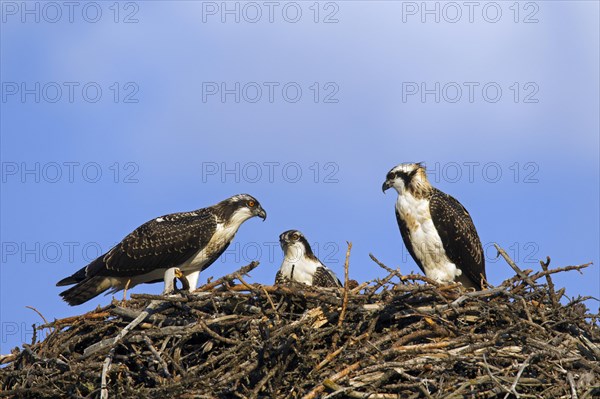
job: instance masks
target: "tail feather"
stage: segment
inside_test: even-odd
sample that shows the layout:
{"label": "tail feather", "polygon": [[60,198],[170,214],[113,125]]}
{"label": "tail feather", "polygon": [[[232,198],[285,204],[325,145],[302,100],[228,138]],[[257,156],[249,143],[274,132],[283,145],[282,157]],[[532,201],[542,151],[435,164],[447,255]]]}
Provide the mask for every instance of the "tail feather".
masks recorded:
{"label": "tail feather", "polygon": [[[73,306],[81,304],[99,295],[111,287],[110,279],[100,276],[94,276],[80,281],[74,286],[60,293],[60,295],[69,305]],[[74,277],[75,275],[60,281],[57,285]]]}
{"label": "tail feather", "polygon": [[72,275],[65,278],[56,283],[56,286],[64,286],[69,285],[76,284],[85,280],[86,278],[86,268],[84,267]]}

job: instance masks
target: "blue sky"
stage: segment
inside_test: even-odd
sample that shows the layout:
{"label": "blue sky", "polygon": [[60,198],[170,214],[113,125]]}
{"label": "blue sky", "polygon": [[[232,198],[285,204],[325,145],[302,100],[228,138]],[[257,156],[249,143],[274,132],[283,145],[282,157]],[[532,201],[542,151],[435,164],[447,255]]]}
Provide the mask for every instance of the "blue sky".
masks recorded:
{"label": "blue sky", "polygon": [[[251,220],[243,225],[229,251],[199,278],[224,275],[257,258],[262,262],[249,281],[271,284],[282,257],[276,237],[290,228],[302,230],[326,264],[341,275],[346,243],[352,240],[351,277],[363,282],[385,274],[367,257],[371,251],[383,262],[406,273],[419,270],[404,249],[394,215],[395,193],[380,193],[387,170],[400,162],[425,161],[432,184],[458,198],[470,211],[486,249],[498,241],[523,268],[539,269],[538,260],[550,255],[553,267],[594,262],[582,275],[575,272],[554,277],[557,286],[567,288],[566,294],[600,296],[599,249],[599,27],[597,2],[482,2],[470,9],[461,3],[428,2],[426,11],[420,2],[275,2],[272,9],[260,2],[227,2],[228,14],[221,2],[161,1],[77,3],[72,10],[62,3],[26,2],[3,2],[0,44],[2,189],[1,193],[0,354],[31,338],[31,325],[41,318],[24,306],[33,306],[49,319],[79,314],[110,302],[104,295],[73,309],[60,300],[55,282],[78,269],[142,223],[158,215],[208,206],[236,193],[247,192],[258,198],[269,214],[267,221]],[[493,285],[511,276],[511,269],[487,250],[487,275]],[[160,292],[160,285],[137,286],[133,292]]]}

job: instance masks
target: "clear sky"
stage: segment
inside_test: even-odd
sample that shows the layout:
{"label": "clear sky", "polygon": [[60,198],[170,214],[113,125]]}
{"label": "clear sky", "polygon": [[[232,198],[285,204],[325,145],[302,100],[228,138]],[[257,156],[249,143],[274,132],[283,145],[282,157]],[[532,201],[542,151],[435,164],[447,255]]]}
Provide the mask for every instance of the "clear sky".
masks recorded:
{"label": "clear sky", "polygon": [[[258,258],[262,263],[251,275],[250,282],[271,283],[283,257],[276,241],[281,231],[301,229],[323,261],[341,276],[347,241],[352,241],[351,277],[363,282],[386,274],[368,258],[369,252],[405,273],[418,270],[402,244],[394,214],[395,193],[382,194],[381,186],[388,170],[400,162],[425,161],[432,184],[458,198],[471,213],[487,252],[487,276],[494,285],[513,275],[511,269],[495,257],[491,243],[498,242],[524,268],[540,269],[538,260],[552,257],[551,267],[594,262],[582,275],[575,272],[555,277],[557,287],[567,287],[567,296],[599,295],[599,5],[593,1],[477,2],[473,3],[366,1],[229,2],[159,1],[70,3],[1,1],[1,189],[0,353],[31,339],[31,325],[42,319],[26,306],[36,307],[48,320],[79,314],[110,302],[104,295],[73,309],[60,300],[55,283],[107,250],[143,222],[163,214],[206,207],[239,192],[254,194],[268,212],[266,223],[254,218],[243,225],[228,252],[199,278],[224,275]],[[135,287],[134,292],[161,292],[159,284]],[[594,312],[599,303],[589,301]]]}

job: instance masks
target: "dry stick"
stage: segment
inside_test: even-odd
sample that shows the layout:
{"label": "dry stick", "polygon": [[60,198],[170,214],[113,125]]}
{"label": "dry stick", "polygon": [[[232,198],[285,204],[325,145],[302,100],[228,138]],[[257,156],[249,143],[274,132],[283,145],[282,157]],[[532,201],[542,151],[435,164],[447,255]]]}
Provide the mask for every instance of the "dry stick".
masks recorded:
{"label": "dry stick", "polygon": [[204,320],[199,320],[198,324],[206,334],[219,341],[232,345],[237,345],[241,343],[241,342],[237,340],[224,337],[220,335],[213,330],[208,327]]}
{"label": "dry stick", "polygon": [[520,278],[532,287],[535,287],[535,283],[531,280],[529,276],[522,271],[502,248],[496,243],[494,243],[494,245],[498,252],[498,254],[502,256],[509,265],[517,274]]}
{"label": "dry stick", "polygon": [[343,345],[336,350],[335,351],[328,354],[323,361],[320,362],[315,368],[316,371],[320,370],[320,369],[326,365],[341,352],[344,348]]}
{"label": "dry stick", "polygon": [[[330,381],[335,382],[346,376],[352,372],[360,367],[360,362],[356,362],[337,373],[325,380],[326,381]],[[303,399],[314,399],[318,394],[322,392],[325,388],[324,382],[322,385],[317,386],[306,395],[301,398]]]}
{"label": "dry stick", "polygon": [[259,393],[264,386],[265,386],[269,379],[271,379],[278,371],[279,366],[275,366],[258,382],[256,386],[253,390],[251,395],[250,398],[257,398]]}
{"label": "dry stick", "polygon": [[95,319],[104,319],[110,315],[110,313],[105,311],[99,312],[93,311],[77,316],[72,316],[61,319],[57,319],[49,323],[39,326],[39,328],[55,327],[58,325],[67,324],[71,324],[76,321],[86,319],[92,320]]}
{"label": "dry stick", "polygon": [[42,318],[45,324],[43,325],[47,325],[48,323],[48,321],[46,319],[42,314],[42,313],[35,308],[31,306],[25,306],[25,307],[34,311]]}
{"label": "dry stick", "polygon": [[17,357],[17,355],[12,354],[8,354],[6,355],[0,355],[0,365],[14,361]]}
{"label": "dry stick", "polygon": [[363,289],[369,285],[369,282],[365,282],[361,284],[354,288],[349,292],[352,294],[356,294],[360,292]]}
{"label": "dry stick", "polygon": [[[554,309],[558,308],[558,301],[556,296],[555,287],[551,278],[550,274],[546,274],[546,279],[548,284],[550,297]],[[550,263],[550,258],[548,255],[546,258],[546,262],[541,261],[539,262],[543,270],[543,271],[547,272],[548,271],[548,267]]]}
{"label": "dry stick", "polygon": [[395,270],[390,268],[377,259],[372,253],[369,253],[370,258],[377,264],[382,268],[388,272],[388,273],[396,275],[399,277],[401,277],[401,275],[399,275],[399,270]]}
{"label": "dry stick", "polygon": [[329,389],[336,392],[339,391],[344,393],[344,395],[350,398],[362,399],[366,398],[371,399],[398,399],[401,397],[399,394],[379,393],[368,393],[358,392],[348,388],[343,387],[333,381],[328,379],[323,382],[323,385]]}
{"label": "dry stick", "polygon": [[524,370],[529,364],[530,360],[538,353],[533,353],[528,356],[528,357],[523,363],[520,368],[512,385],[510,389],[511,392],[507,393],[504,397],[504,399],[507,399],[511,394],[511,393],[515,395],[518,399],[521,396],[516,392],[516,387],[521,376]]}
{"label": "dry stick", "polygon": [[97,343],[90,346],[84,350],[83,357],[87,357],[107,347],[113,347],[130,331],[145,320],[149,315],[153,313],[156,308],[165,302],[159,301],[152,301],[140,315],[132,321],[125,327],[120,331],[118,335],[113,338],[108,339]]}
{"label": "dry stick", "polygon": [[345,316],[347,308],[348,300],[348,292],[349,270],[349,259],[352,246],[352,242],[347,242],[348,247],[347,249],[345,262],[344,267],[345,273],[345,277],[342,307],[338,322],[338,327],[342,326]]}
{"label": "dry stick", "polygon": [[256,288],[245,281],[240,274],[236,273],[235,278],[237,278],[242,284],[243,285],[248,288],[251,292],[255,292],[256,290]]}
{"label": "dry stick", "polygon": [[116,347],[112,347],[105,359],[103,363],[101,378],[101,394],[100,399],[108,399],[108,392],[107,375],[110,369],[115,350]]}
{"label": "dry stick", "polygon": [[194,291],[209,291],[218,286],[230,280],[236,279],[238,275],[245,275],[247,274],[258,266],[260,262],[256,261],[252,261],[251,263],[247,265],[234,272],[222,277],[215,281],[204,285],[200,287]]}
{"label": "dry stick", "polygon": [[577,390],[576,392],[575,384],[573,376],[571,372],[567,372],[567,379],[568,379],[571,390],[571,399],[578,399]]}
{"label": "dry stick", "polygon": [[267,291],[264,287],[265,286],[261,286],[262,291],[264,292],[269,303],[274,312],[277,321],[281,321],[280,320],[279,312],[277,310],[271,297]]}
{"label": "dry stick", "polygon": [[328,288],[318,288],[316,289],[309,286],[305,286],[300,283],[296,284],[303,286],[301,289],[293,289],[287,286],[280,285],[272,286],[264,286],[257,284],[249,285],[253,289],[251,290],[246,286],[242,284],[232,286],[228,288],[228,291],[239,292],[247,292],[245,291],[255,292],[256,288],[254,287],[259,287],[267,292],[297,297],[299,296],[308,299],[316,299],[332,305],[339,306],[341,305],[341,301],[336,297],[331,295],[331,288],[327,292]]}
{"label": "dry stick", "polygon": [[[530,277],[535,280],[539,279],[539,278],[547,275],[554,274],[561,272],[576,270],[580,272],[581,274],[580,270],[588,267],[593,264],[593,262],[589,262],[584,264],[561,267],[562,268],[551,269],[547,271],[543,271],[536,273]],[[565,288],[562,288],[559,292],[565,290]]]}
{"label": "dry stick", "polygon": [[495,377],[492,373],[487,362],[486,357],[484,352],[483,357],[484,364],[487,371],[489,375],[493,382],[497,385],[504,391],[510,394],[511,393],[513,393],[501,383],[498,378]]}
{"label": "dry stick", "polygon": [[152,342],[148,336],[142,333],[142,337],[144,341],[150,350],[153,355],[159,363],[161,365],[164,375],[168,378],[172,378],[171,374],[168,370],[168,366],[164,359],[160,356],[160,354],[154,346]]}

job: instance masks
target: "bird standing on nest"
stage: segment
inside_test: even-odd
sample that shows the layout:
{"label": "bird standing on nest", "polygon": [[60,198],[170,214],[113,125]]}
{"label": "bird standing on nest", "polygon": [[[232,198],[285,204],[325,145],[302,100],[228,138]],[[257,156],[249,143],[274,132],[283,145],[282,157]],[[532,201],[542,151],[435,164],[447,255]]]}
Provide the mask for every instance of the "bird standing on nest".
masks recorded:
{"label": "bird standing on nest", "polygon": [[486,279],[484,254],[480,240],[470,215],[460,202],[451,196],[431,186],[427,178],[425,167],[419,163],[403,163],[390,170],[382,187],[383,192],[393,187],[398,193],[395,209],[396,217],[404,243],[414,260],[427,277],[441,283],[457,281],[470,288],[482,290],[482,279]]}
{"label": "bird standing on nest", "polygon": [[215,205],[189,212],[169,214],[150,220],[136,229],[109,251],[72,275],[58,282],[56,286],[76,285],[59,294],[71,305],[81,304],[110,289],[109,293],[114,293],[127,287],[131,288],[138,284],[159,282],[164,280],[165,271],[173,267],[179,268],[186,278],[191,289],[195,289],[201,271],[210,266],[226,250],[243,222],[256,216],[266,220],[266,212],[255,198],[247,194],[240,194],[224,200]]}

